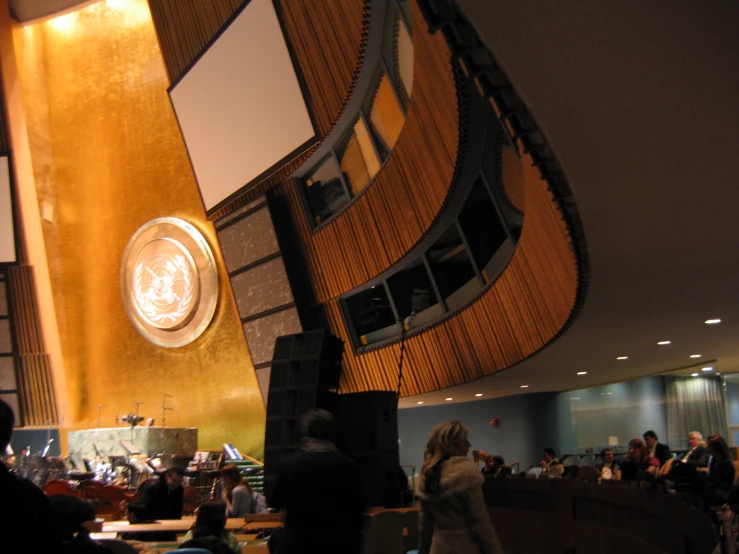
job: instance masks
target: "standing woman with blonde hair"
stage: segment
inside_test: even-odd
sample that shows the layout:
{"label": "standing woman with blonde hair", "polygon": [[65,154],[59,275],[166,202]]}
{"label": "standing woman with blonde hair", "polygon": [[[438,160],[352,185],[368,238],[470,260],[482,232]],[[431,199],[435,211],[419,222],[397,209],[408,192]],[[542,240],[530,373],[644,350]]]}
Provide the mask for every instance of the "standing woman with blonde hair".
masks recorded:
{"label": "standing woman with blonde hair", "polygon": [[483,478],[474,462],[466,457],[470,447],[469,430],[457,420],[438,424],[429,437],[420,476],[421,513],[419,554],[502,554],[502,548],[485,506],[482,491]]}

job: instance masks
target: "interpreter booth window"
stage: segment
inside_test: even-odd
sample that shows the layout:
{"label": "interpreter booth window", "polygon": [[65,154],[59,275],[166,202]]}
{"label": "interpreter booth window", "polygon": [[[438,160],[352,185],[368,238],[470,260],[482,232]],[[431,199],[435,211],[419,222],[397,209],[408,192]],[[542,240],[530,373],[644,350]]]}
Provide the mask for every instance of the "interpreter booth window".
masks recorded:
{"label": "interpreter booth window", "polygon": [[397,321],[386,289],[384,284],[379,284],[359,292],[345,300],[345,307],[352,324],[353,330],[358,342],[364,345],[391,337],[396,334]]}
{"label": "interpreter booth window", "polygon": [[481,288],[481,283],[472,264],[469,252],[455,222],[441,235],[427,253],[428,262],[439,291],[449,310],[453,310],[460,307],[470,300]]}
{"label": "interpreter booth window", "polygon": [[410,98],[412,89],[414,69],[414,51],[413,42],[409,27],[403,17],[398,17],[396,27],[396,39],[395,43],[396,47],[395,66],[395,70],[398,77],[403,86],[403,91],[407,98]]}
{"label": "interpreter booth window", "polygon": [[342,208],[351,199],[343,179],[341,168],[333,152],[305,179],[308,202],[316,223],[326,220]]}
{"label": "interpreter booth window", "polygon": [[365,188],[380,169],[381,162],[364,119],[361,115],[354,125],[352,130],[337,150],[337,154],[342,172],[353,196],[355,196]]}
{"label": "interpreter booth window", "polygon": [[386,160],[390,153],[394,148],[405,122],[405,113],[397,94],[387,73],[383,70],[379,75],[374,92],[366,109],[375,144],[379,155],[382,160]]}
{"label": "interpreter booth window", "polygon": [[423,256],[388,278],[387,283],[400,320],[404,321],[414,312],[414,316],[409,324],[409,328],[418,327],[438,319],[443,315],[444,311],[430,277]]}
{"label": "interpreter booth window", "polygon": [[459,215],[459,223],[474,261],[480,271],[485,282],[492,281],[504,265],[504,260],[497,260],[496,256],[504,245],[508,246],[499,255],[508,257],[512,252],[514,245],[503,222],[485,182],[480,176],[476,181]]}

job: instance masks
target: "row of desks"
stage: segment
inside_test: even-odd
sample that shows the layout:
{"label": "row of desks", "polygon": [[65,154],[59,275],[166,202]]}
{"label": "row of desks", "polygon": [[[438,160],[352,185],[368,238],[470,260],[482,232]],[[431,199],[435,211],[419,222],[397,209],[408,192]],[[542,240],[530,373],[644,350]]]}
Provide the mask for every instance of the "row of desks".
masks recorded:
{"label": "row of desks", "polygon": [[[101,532],[106,533],[160,532],[172,532],[185,533],[192,527],[196,518],[191,516],[176,520],[159,520],[148,523],[140,523],[132,524],[127,521],[113,521],[103,522]],[[285,524],[280,521],[251,521],[247,523],[244,518],[227,518],[226,529],[232,531],[237,531],[244,528],[257,530],[281,527]]]}

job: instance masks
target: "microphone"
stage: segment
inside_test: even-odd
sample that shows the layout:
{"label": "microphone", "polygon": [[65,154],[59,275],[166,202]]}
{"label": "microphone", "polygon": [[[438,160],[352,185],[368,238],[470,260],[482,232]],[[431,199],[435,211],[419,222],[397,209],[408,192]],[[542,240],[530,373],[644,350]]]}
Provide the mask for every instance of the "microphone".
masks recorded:
{"label": "microphone", "polygon": [[53,438],[51,439],[49,439],[42,453],[41,457],[46,457],[46,456],[51,444],[55,441],[54,440]]}
{"label": "microphone", "polygon": [[408,331],[409,326],[413,319],[417,316],[417,313],[414,309],[405,319],[403,323],[404,328]]}

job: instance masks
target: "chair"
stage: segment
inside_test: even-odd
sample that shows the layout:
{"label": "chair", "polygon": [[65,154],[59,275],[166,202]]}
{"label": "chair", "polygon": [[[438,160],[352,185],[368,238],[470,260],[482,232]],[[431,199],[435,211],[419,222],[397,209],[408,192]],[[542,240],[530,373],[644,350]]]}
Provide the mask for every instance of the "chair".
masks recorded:
{"label": "chair", "polygon": [[374,549],[368,554],[403,554],[404,550],[403,537],[403,531],[405,526],[402,514],[396,511],[388,510],[377,512],[374,516],[375,531],[374,536]]}
{"label": "chair", "polygon": [[416,509],[403,512],[402,516],[406,533],[403,539],[404,543],[404,550],[407,551],[417,550],[418,548],[420,536],[419,529],[420,510]]}
{"label": "chair", "polygon": [[573,466],[579,466],[580,464],[580,456],[575,455],[571,455],[564,459],[565,460],[561,463],[565,468]]}
{"label": "chair", "polygon": [[593,455],[589,455],[585,456],[582,456],[580,460],[580,464],[578,464],[582,467],[587,466],[591,467],[594,466],[595,460],[595,456]]}

